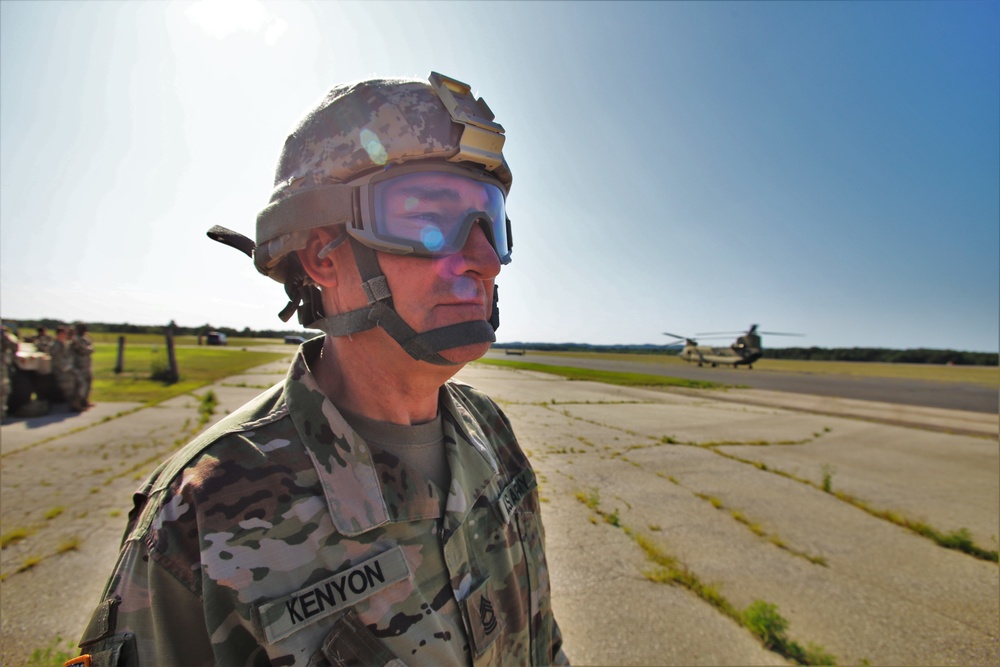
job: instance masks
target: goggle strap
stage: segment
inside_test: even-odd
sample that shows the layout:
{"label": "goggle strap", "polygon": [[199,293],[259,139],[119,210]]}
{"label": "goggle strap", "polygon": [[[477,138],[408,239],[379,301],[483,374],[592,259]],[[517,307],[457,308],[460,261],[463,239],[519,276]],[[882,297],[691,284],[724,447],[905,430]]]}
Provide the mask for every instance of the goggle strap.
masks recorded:
{"label": "goggle strap", "polygon": [[271,203],[257,215],[256,235],[258,240],[276,238],[287,233],[340,224],[351,224],[353,220],[354,188],[342,185],[329,185],[299,192],[288,197]]}

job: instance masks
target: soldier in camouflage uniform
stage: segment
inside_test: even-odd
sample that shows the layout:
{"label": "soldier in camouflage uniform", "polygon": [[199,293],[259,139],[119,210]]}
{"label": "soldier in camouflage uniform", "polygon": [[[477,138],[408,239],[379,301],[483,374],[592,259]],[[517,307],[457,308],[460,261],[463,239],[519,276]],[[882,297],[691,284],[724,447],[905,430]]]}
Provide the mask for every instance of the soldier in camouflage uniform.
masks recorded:
{"label": "soldier in camouflage uniform", "polygon": [[83,410],[79,397],[77,374],[74,364],[73,354],[70,346],[69,331],[65,326],[57,326],[56,331],[56,336],[49,348],[49,353],[51,357],[51,367],[59,397],[70,405],[71,409],[78,412]]}
{"label": "soldier in camouflage uniform", "polygon": [[37,329],[37,333],[32,341],[37,351],[43,353],[48,353],[54,339],[47,333],[47,329],[43,326],[39,326]]}
{"label": "soldier in camouflage uniform", "polygon": [[162,465],[138,492],[115,569],[80,645],[93,665],[567,665],[552,612],[536,478],[503,412],[489,397],[451,378],[465,363],[486,353],[499,320],[494,279],[510,256],[510,230],[505,208],[512,177],[501,152],[505,135],[487,105],[460,82],[432,73],[430,82],[376,79],[331,90],[288,137],[278,167],[271,201],[258,217],[256,242],[217,226],[209,236],[245,251],[261,272],[284,284],[290,302],[280,314],[327,333],[301,345],[284,381],[216,424]]}
{"label": "soldier in camouflage uniform", "polygon": [[14,362],[14,356],[20,346],[16,335],[6,325],[2,325],[2,333],[0,333],[0,419],[5,418],[7,414],[7,403],[11,388],[11,379],[10,375]]}
{"label": "soldier in camouflage uniform", "polygon": [[92,382],[92,357],[94,350],[94,345],[87,332],[87,326],[83,323],[77,323],[74,328],[75,334],[70,342],[74,371],[76,375],[76,397],[69,402],[76,403],[82,410],[92,405],[89,400]]}

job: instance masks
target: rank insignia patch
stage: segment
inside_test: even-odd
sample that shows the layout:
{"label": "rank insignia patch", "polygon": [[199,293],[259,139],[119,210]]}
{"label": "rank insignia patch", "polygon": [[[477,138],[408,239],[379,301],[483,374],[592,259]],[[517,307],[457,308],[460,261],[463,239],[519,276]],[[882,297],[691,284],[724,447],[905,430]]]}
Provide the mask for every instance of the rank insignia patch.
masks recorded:
{"label": "rank insignia patch", "polygon": [[476,657],[481,656],[502,633],[505,626],[504,618],[496,605],[498,600],[488,578],[484,583],[474,590],[470,594],[462,603],[465,609],[471,633]]}

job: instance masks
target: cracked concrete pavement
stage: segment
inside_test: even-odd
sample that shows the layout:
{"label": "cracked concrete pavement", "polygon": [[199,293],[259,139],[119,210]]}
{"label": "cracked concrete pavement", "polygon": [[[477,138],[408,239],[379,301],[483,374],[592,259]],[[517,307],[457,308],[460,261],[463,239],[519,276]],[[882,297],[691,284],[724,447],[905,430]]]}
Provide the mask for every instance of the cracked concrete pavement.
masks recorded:
{"label": "cracked concrete pavement", "polygon": [[[508,414],[540,478],[554,606],[572,661],[584,665],[718,665],[787,664],[786,659],[762,646],[750,632],[684,587],[654,582],[645,576],[656,569],[636,542],[640,535],[740,610],[759,599],[777,606],[795,643],[820,646],[841,664],[1000,665],[1000,570],[996,564],[948,549],[841,499],[835,493],[849,494],[873,510],[890,511],[945,533],[964,528],[978,546],[996,551],[1000,520],[1000,468],[995,417],[990,424],[956,411],[907,412],[907,426],[880,423],[879,406],[822,402],[820,414],[794,395],[686,393],[567,381],[543,374],[471,364],[457,376],[494,396]],[[2,664],[24,664],[32,650],[77,638],[96,603],[115,556],[132,493],[142,477],[198,429],[197,399],[186,395],[149,409],[125,404],[102,404],[83,414],[4,423],[0,440],[0,515],[4,534],[20,526],[29,534],[0,552]],[[235,408],[278,379],[287,365],[280,361],[210,387],[220,400],[217,416]],[[597,512],[576,496],[588,497]],[[833,494],[822,490],[825,476]],[[19,572],[33,558],[42,560]]]}

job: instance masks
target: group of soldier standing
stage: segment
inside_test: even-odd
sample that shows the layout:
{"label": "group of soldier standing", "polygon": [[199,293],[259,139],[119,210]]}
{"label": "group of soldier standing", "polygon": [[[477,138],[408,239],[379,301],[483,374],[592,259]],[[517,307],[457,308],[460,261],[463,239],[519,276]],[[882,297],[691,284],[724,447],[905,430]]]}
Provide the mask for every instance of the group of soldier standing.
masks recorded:
{"label": "group of soldier standing", "polygon": [[[86,324],[78,323],[73,326],[56,326],[54,338],[43,325],[38,327],[36,336],[25,338],[25,342],[32,343],[37,353],[50,356],[50,373],[36,372],[33,393],[41,400],[46,400],[49,404],[66,402],[71,410],[78,412],[85,410],[92,405],[89,399],[92,381],[92,357],[95,347],[88,334]],[[17,368],[14,358],[22,344],[11,330],[3,326],[3,358],[2,367],[3,393],[2,400],[4,417],[7,413],[9,389],[13,374],[24,372]]]}

